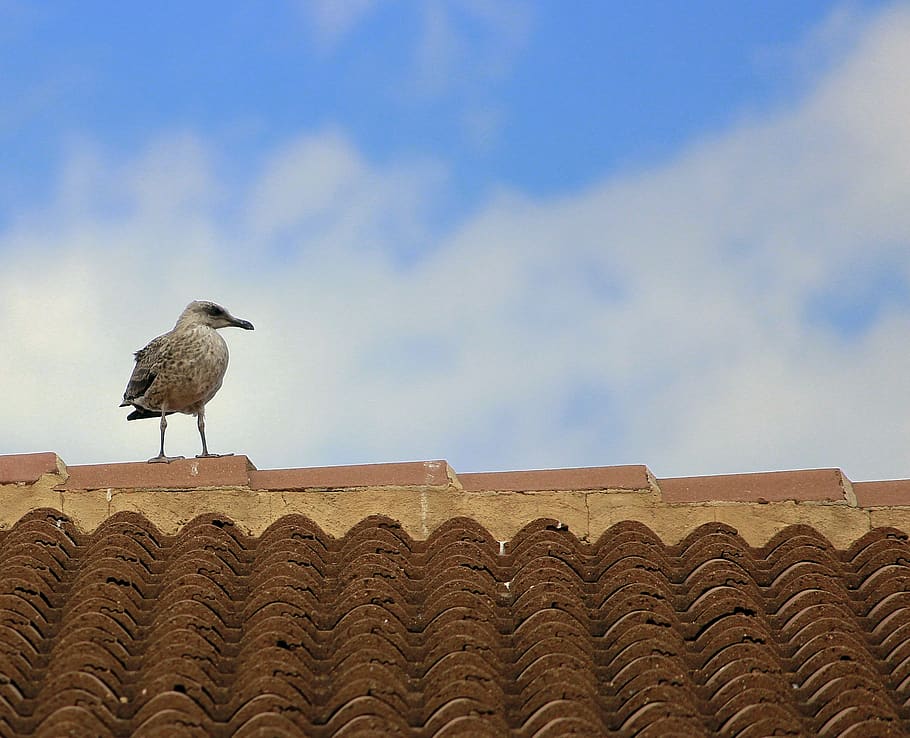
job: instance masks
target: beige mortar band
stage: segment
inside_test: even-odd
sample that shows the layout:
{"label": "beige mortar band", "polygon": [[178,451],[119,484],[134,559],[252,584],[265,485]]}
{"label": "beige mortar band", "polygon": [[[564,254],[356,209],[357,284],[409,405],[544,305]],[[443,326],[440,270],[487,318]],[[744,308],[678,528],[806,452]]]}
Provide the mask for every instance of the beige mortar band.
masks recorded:
{"label": "beige mortar band", "polygon": [[39,508],[53,508],[68,517],[84,532],[90,533],[112,515],[125,511],[142,514],[164,534],[175,534],[197,515],[216,513],[232,519],[245,533],[258,536],[279,517],[294,513],[306,516],[328,533],[339,538],[368,515],[381,514],[399,521],[410,537],[424,539],[443,522],[457,516],[468,516],[488,530],[497,540],[507,540],[534,519],[549,518],[562,522],[580,539],[592,541],[620,521],[638,521],[649,527],[667,544],[675,544],[703,523],[722,522],[734,527],[750,545],[760,546],[788,525],[809,524],[838,548],[845,548],[875,527],[891,526],[910,534],[910,508],[860,508],[841,503],[807,502],[779,502],[761,503],[719,502],[666,504],[652,491],[603,491],[467,492],[454,487],[367,487],[325,490],[253,490],[231,487],[181,490],[105,489],[67,491],[58,489],[59,477],[46,475],[33,484],[0,484],[0,529],[8,529],[25,514]]}

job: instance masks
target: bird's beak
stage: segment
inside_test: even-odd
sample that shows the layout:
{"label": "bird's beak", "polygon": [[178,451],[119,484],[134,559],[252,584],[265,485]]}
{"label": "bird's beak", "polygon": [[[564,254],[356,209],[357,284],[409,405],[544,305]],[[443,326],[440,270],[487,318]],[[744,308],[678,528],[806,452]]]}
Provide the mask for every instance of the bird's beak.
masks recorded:
{"label": "bird's beak", "polygon": [[233,326],[241,328],[245,330],[254,330],[253,324],[248,321],[242,319],[234,318],[232,315],[230,321]]}

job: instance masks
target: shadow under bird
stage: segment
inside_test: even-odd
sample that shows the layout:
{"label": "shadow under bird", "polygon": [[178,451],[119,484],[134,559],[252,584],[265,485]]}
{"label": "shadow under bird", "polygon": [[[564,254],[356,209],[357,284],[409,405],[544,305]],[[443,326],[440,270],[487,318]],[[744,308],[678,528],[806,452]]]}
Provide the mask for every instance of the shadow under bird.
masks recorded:
{"label": "shadow under bird", "polygon": [[205,406],[220,389],[229,361],[228,346],[216,329],[232,326],[252,331],[255,327],[248,321],[233,317],[224,307],[209,301],[194,301],[187,306],[171,331],[155,338],[146,346],[135,353],[135,365],[120,406],[134,406],[134,410],[127,416],[128,420],[160,417],[160,453],[148,462],[167,462],[184,457],[169,457],[165,455],[164,442],[167,423],[166,416],[177,412],[196,416],[202,444],[202,453],[196,458],[217,457],[222,455],[209,453],[206,442],[204,416]]}

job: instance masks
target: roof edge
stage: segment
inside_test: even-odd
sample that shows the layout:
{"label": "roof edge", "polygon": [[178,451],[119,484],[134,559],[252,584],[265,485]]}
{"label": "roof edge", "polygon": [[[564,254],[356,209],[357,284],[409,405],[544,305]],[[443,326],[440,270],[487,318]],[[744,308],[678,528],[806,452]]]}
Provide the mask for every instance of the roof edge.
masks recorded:
{"label": "roof edge", "polygon": [[641,521],[667,542],[679,542],[705,522],[733,526],[751,545],[762,545],[790,525],[810,525],[838,546],[848,545],[876,527],[886,526],[910,535],[910,480],[851,483],[838,468],[749,474],[657,479],[644,465],[457,474],[445,460],[294,469],[258,470],[245,455],[181,460],[169,464],[129,463],[67,466],[53,453],[0,456],[0,529],[9,527],[33,509],[54,509],[88,532],[122,512],[139,512],[166,534],[174,534],[198,514],[226,515],[251,534],[258,534],[283,515],[303,515],[338,537],[367,517],[380,513],[399,522],[412,537],[424,540],[445,521],[468,516],[505,541],[531,521],[546,518],[572,530],[580,539],[592,541],[619,521]]}
{"label": "roof edge", "polygon": [[401,462],[259,470],[245,454],[201,459],[183,459],[167,464],[128,462],[67,466],[54,451],[33,453],[0,455],[0,484],[36,484],[45,474],[55,477],[55,490],[66,491],[102,489],[138,490],[234,488],[261,491],[343,490],[370,487],[451,489],[471,493],[569,491],[652,494],[666,504],[695,504],[715,502],[744,502],[761,504],[786,501],[840,504],[865,508],[886,507],[910,507],[910,479],[853,482],[838,468],[808,469],[682,477],[656,478],[645,464],[571,468],[458,473],[444,460]]}

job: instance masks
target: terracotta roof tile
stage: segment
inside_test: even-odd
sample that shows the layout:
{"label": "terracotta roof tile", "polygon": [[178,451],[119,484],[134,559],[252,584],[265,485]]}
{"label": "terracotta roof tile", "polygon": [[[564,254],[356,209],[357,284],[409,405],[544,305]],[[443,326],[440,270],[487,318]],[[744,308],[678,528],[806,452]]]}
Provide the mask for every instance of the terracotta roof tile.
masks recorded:
{"label": "terracotta roof tile", "polygon": [[657,480],[644,466],[457,474],[443,461],[258,471],[245,456],[183,461],[167,465],[111,464],[66,467],[53,453],[0,458],[0,735],[199,736],[458,735],[907,735],[910,720],[910,480],[851,483],[838,469]]}
{"label": "terracotta roof tile", "polygon": [[466,491],[500,490],[505,491],[580,490],[627,490],[632,491],[649,490],[651,486],[648,469],[642,465],[521,471],[471,473],[459,474],[458,478]]}
{"label": "terracotta roof tile", "polygon": [[390,486],[447,486],[450,482],[449,475],[451,471],[444,460],[433,461],[358,465],[350,466],[253,471],[250,476],[251,489],[317,489]]}
{"label": "terracotta roof tile", "polygon": [[43,474],[54,474],[58,472],[58,464],[62,465],[57,456],[51,452],[23,454],[0,455],[0,484],[21,483],[29,483],[37,481]]}
{"label": "terracotta roof tile", "polygon": [[[121,509],[146,512],[170,534],[199,512],[216,508],[232,514],[245,529],[262,532],[280,512],[309,514],[334,535],[340,535],[366,514],[382,510],[397,518],[411,534],[429,535],[440,522],[459,514],[474,516],[504,540],[525,522],[550,514],[584,537],[595,537],[625,516],[650,523],[664,538],[674,540],[701,523],[719,519],[735,524],[752,543],[760,543],[788,524],[811,521],[840,545],[846,545],[872,525],[895,524],[910,530],[910,480],[851,483],[838,469],[656,479],[644,465],[458,474],[444,460],[419,462],[294,469],[257,470],[246,456],[183,460],[169,464],[126,463],[66,466],[52,453],[0,456],[0,528],[10,525],[30,509],[47,505],[72,514],[80,526],[91,528]],[[787,507],[787,503],[826,503],[828,513]],[[193,489],[192,497],[178,494]]]}
{"label": "terracotta roof tile", "polygon": [[662,479],[658,482],[664,501],[670,503],[687,503],[713,501],[774,502],[787,500],[798,501],[839,502],[847,500],[844,474],[838,469],[788,471]]}
{"label": "terracotta roof tile", "polygon": [[853,485],[858,505],[865,507],[890,506],[910,506],[910,478],[900,480],[876,481],[854,483]]}
{"label": "terracotta roof tile", "polygon": [[86,490],[111,488],[128,489],[191,489],[221,486],[249,486],[250,472],[255,468],[247,457],[242,455],[213,458],[177,460],[167,464],[153,464],[138,462],[68,466],[69,476],[64,484],[57,486],[62,490]]}
{"label": "terracotta roof tile", "polygon": [[162,736],[498,735],[530,736],[803,735],[906,735],[910,728],[910,541],[896,528],[876,528],[844,550],[836,548],[810,525],[790,526],[759,547],[750,546],[727,524],[705,524],[674,545],[666,545],[642,522],[621,522],[588,544],[550,518],[529,522],[504,547],[474,519],[453,517],[423,540],[414,540],[391,518],[370,516],[336,539],[299,514],[278,518],[259,536],[248,536],[226,516],[210,514],[190,520],[177,535],[165,535],[140,514],[119,512],[88,535],[54,510],[36,510],[0,534],[0,736]]}

